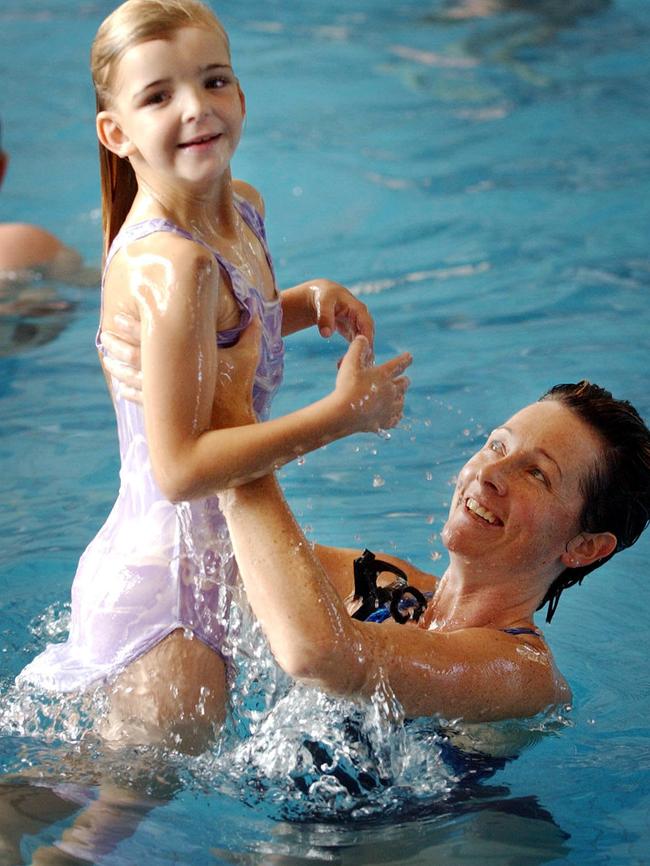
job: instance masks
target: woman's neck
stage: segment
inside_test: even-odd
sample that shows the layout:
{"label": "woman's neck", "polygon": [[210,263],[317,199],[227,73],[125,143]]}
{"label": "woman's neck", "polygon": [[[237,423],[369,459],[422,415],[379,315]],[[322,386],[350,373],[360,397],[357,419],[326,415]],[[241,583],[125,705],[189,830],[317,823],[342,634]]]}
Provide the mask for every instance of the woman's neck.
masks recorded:
{"label": "woman's neck", "polygon": [[428,628],[451,630],[460,628],[487,627],[505,628],[532,622],[534,612],[544,594],[536,583],[523,579],[518,575],[510,579],[492,579],[482,571],[476,575],[464,563],[452,560],[450,565],[438,584],[435,594],[429,606],[424,624]]}

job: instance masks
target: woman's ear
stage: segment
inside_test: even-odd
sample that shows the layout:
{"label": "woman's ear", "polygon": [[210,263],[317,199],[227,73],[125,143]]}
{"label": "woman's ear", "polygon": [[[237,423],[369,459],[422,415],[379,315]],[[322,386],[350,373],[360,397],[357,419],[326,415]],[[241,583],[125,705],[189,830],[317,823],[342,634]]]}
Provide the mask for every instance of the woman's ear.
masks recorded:
{"label": "woman's ear", "polygon": [[101,111],[97,114],[96,121],[96,125],[97,135],[100,143],[110,151],[122,158],[130,156],[136,149],[120,125],[114,113],[110,111]]}
{"label": "woman's ear", "polygon": [[566,567],[570,568],[585,567],[612,554],[617,547],[617,539],[611,532],[594,533],[582,532],[568,542],[565,553],[561,556],[561,560]]}

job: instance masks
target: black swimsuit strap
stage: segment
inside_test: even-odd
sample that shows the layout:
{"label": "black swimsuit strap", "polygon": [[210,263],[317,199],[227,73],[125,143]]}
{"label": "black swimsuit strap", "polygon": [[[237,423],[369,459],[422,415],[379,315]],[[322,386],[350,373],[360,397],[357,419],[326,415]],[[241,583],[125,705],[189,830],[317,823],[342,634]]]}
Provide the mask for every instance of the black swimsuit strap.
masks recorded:
{"label": "black swimsuit strap", "polygon": [[500,629],[504,633],[515,635],[532,635],[537,637],[541,637],[541,633],[534,629],[526,627],[521,627],[517,628],[512,628]]}

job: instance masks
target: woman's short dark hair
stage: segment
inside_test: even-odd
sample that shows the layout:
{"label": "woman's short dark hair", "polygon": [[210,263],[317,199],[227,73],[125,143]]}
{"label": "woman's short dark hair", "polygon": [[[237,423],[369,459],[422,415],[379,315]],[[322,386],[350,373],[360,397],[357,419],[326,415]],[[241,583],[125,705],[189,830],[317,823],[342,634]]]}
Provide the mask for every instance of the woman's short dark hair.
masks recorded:
{"label": "woman's short dark hair", "polygon": [[580,518],[582,530],[586,532],[610,532],[617,538],[617,546],[611,554],[588,566],[567,569],[558,576],[549,588],[538,609],[548,604],[546,621],[550,622],[564,589],[581,582],[588,573],[601,565],[618,552],[634,544],[650,521],[650,431],[637,411],[628,401],[615,399],[609,391],[584,380],[575,384],[562,384],[554,386],[541,397],[540,401],[557,401],[568,407],[600,436],[603,444],[603,457],[582,482],[584,504]]}

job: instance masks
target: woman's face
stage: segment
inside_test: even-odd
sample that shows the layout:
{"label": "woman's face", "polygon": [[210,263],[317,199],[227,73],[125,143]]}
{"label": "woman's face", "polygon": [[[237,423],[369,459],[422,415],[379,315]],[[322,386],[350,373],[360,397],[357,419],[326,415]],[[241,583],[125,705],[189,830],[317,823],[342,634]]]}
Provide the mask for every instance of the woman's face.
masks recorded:
{"label": "woman's face", "polygon": [[505,574],[535,568],[551,573],[561,571],[560,557],[565,553],[567,543],[582,530],[579,521],[583,506],[582,482],[602,458],[602,444],[598,434],[568,408],[556,401],[545,401],[529,405],[491,433],[484,447],[471,458],[460,472],[448,519],[443,530],[443,540],[449,551],[487,565],[501,566]]}

